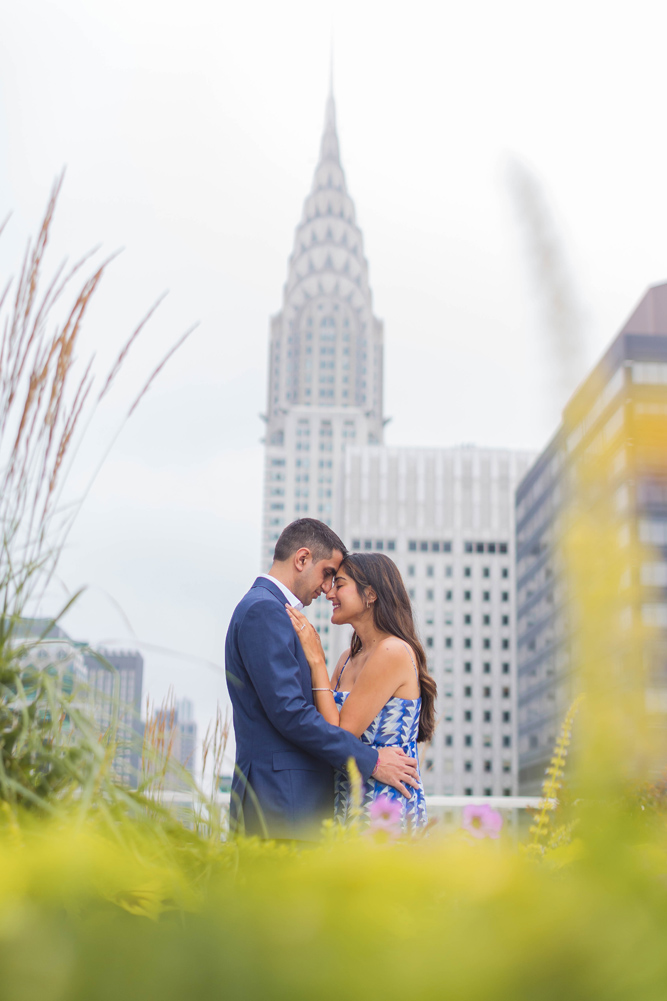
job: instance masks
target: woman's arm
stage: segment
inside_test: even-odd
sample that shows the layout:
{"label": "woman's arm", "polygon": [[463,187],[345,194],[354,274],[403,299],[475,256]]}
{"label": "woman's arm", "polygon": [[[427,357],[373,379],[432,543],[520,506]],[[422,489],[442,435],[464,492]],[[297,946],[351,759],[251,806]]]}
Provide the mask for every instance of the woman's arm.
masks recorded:
{"label": "woman's arm", "polygon": [[314,702],[315,706],[327,722],[336,726],[340,726],[340,716],[332,693],[324,654],[319,635],[317,631],[302,613],[289,605],[285,605],[286,609],[296,633],[301,643],[310,667]]}

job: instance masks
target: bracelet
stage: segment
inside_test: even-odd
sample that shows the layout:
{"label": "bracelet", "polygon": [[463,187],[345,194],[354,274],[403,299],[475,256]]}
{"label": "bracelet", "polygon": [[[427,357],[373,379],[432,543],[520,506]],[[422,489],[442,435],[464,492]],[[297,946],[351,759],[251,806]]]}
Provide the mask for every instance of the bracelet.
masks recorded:
{"label": "bracelet", "polygon": [[332,690],[329,688],[316,688],[314,687],[310,690],[315,691],[327,691],[332,693],[333,694]]}

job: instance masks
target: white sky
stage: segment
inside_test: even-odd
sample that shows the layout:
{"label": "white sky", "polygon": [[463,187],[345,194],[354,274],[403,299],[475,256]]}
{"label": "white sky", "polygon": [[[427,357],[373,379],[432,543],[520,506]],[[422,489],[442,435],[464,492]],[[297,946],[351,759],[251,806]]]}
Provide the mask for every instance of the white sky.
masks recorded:
{"label": "white sky", "polygon": [[262,431],[269,315],[279,310],[293,234],[316,162],[324,113],[332,26],[335,40],[335,91],[343,162],[365,240],[376,313],[385,321],[387,443],[446,446],[463,442],[540,449],[555,428],[560,410],[542,320],[507,183],[507,163],[516,158],[535,171],[551,204],[584,308],[584,332],[577,365],[581,377],[604,349],[650,283],[667,279],[665,98],[667,6],[658,2],[468,3],[309,2],[251,3],[151,0],[26,0],[4,5],[0,18],[0,219],[14,211],[0,248],[1,273],[16,272],[27,235],[35,234],[53,178],[67,165],[67,176],[56,219],[51,264],[101,243],[105,253],[124,247],[99,294],[85,334],[101,371],[160,292],[171,291],[133,356],[75,471],[77,485],[121,418],[142,379],[181,332],[196,319],[202,325],[165,371],[117,440],[86,502],[61,565],[64,588],[90,587],[64,624],[74,636],[144,649],[147,689],[159,700],[169,685],[194,699],[199,724],[205,724],[225,690],[220,669],[228,615],[256,573],[259,554]]}

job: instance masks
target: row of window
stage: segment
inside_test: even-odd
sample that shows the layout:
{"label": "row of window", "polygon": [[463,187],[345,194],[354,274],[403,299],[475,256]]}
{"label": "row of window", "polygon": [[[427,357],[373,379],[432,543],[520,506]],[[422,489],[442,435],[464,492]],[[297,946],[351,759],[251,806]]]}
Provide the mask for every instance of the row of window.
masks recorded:
{"label": "row of window", "polygon": [[[473,698],[473,687],[467,684],[463,689],[463,697],[468,698]],[[492,690],[491,686],[484,686],[482,690],[482,696],[485,698],[492,698]],[[453,687],[450,685],[445,687],[444,694],[446,698],[453,698]],[[511,692],[509,687],[502,687],[502,697],[508,699],[511,697]]]}
{"label": "row of window", "polygon": [[[436,574],[436,567],[432,564],[428,564],[425,568],[426,577],[434,577]],[[453,565],[449,564],[444,567],[444,577],[449,578],[454,575],[454,570]],[[473,576],[473,568],[467,565],[462,568],[463,577],[469,578]],[[481,568],[481,577],[486,578],[491,578],[491,569],[488,565]],[[419,568],[412,564],[408,564],[407,571],[408,576],[415,576]],[[501,577],[506,579],[509,578],[509,567],[501,567]]]}
{"label": "row of window", "polygon": [[[465,661],[463,667],[464,673],[472,674],[473,668],[473,664],[469,661]],[[483,674],[491,674],[492,666],[490,662],[483,662]],[[510,662],[502,662],[502,674],[510,674]],[[448,674],[448,666],[446,663],[445,670]]]}
{"label": "row of window", "polygon": [[[424,593],[424,597],[427,602],[431,602],[435,600],[435,591],[432,589],[426,589]],[[454,600],[454,594],[452,590],[446,590],[444,593],[444,600],[448,602]],[[501,591],[500,596],[502,602],[509,602],[511,594],[507,591]],[[491,602],[491,592],[486,590],[482,592],[482,601],[487,602]],[[462,596],[464,601],[472,601],[472,592],[469,590],[464,590]],[[416,593],[414,587],[408,591],[411,601],[415,599]]]}
{"label": "row of window", "polygon": [[[463,637],[463,648],[467,650],[473,649],[473,637]],[[489,650],[492,648],[492,641],[490,637],[484,637],[482,640],[482,649]],[[454,645],[452,636],[446,636],[444,639],[444,645],[446,649],[453,649]],[[509,650],[511,646],[509,637],[501,639],[501,650]],[[428,648],[434,648],[434,637],[429,635],[425,639],[425,646]]]}
{"label": "row of window", "polygon": [[[511,748],[512,739],[510,735],[503,735],[502,740],[502,748]],[[463,741],[465,747],[473,747],[473,734],[465,734]],[[446,747],[450,747],[454,746],[454,738],[452,734],[446,734],[444,743]],[[484,735],[483,740],[483,746],[486,748],[493,747],[491,735]]]}
{"label": "row of window", "polygon": [[[473,723],[473,709],[467,709],[463,711],[463,721],[467,723]],[[503,724],[507,724],[511,723],[511,711],[507,710],[503,710],[501,716],[501,720]],[[492,723],[492,710],[483,710],[482,715],[482,721],[485,723]],[[445,722],[453,722],[453,716],[451,712],[445,713]]]}

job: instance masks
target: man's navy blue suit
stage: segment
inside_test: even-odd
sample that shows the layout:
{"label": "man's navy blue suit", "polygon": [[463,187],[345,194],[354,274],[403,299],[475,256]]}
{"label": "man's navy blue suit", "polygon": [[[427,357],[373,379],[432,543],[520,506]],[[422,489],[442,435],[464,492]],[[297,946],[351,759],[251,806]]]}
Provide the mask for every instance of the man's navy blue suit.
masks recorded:
{"label": "man's navy blue suit", "polygon": [[349,758],[354,757],[364,780],[369,777],[377,762],[377,751],[346,731],[327,723],[313,705],[312,684],[309,666],[285,608],[286,599],[280,589],[267,578],[259,577],[234,611],[227,634],[225,652],[227,683],[233,708],[233,718],[236,741],[236,767],[232,785],[231,828],[266,837],[279,838],[311,838],[323,819],[333,817],[333,768],[344,769]]}

